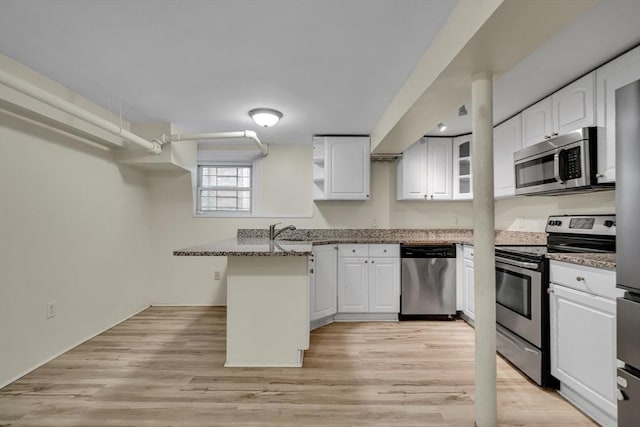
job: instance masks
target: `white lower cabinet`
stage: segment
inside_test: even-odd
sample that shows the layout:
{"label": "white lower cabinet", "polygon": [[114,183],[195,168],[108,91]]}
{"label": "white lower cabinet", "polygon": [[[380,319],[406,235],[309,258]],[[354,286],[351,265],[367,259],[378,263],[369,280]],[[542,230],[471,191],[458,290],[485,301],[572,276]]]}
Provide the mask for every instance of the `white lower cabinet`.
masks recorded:
{"label": "white lower cabinet", "polygon": [[[615,272],[565,264],[552,262],[550,273],[552,282],[550,286],[551,371],[561,383],[561,394],[603,426],[615,426],[617,417],[616,382],[616,304],[615,299],[586,292],[589,288],[608,284],[611,288],[611,295],[615,297]],[[552,281],[563,281],[563,286]],[[576,281],[575,289],[571,281]]]}
{"label": "white lower cabinet", "polygon": [[[400,297],[400,263],[398,245],[369,245],[365,257],[364,249],[368,245],[340,245],[339,254],[355,254],[361,256],[338,256],[338,313],[398,313]],[[375,257],[368,257],[374,253]]]}
{"label": "white lower cabinet", "polygon": [[311,257],[310,268],[310,320],[313,321],[336,314],[337,310],[337,245],[319,245],[313,247],[313,256]]}
{"label": "white lower cabinet", "polygon": [[474,286],[474,263],[473,258],[474,248],[470,245],[464,245],[456,255],[462,259],[459,262],[458,281],[459,279],[458,289],[462,296],[458,300],[459,308],[467,319],[472,321],[475,320],[475,309]]}
{"label": "white lower cabinet", "polygon": [[340,312],[359,313],[368,311],[369,291],[369,279],[368,258],[348,257],[341,257],[338,262],[338,309]]}
{"label": "white lower cabinet", "polygon": [[398,313],[400,297],[399,293],[400,263],[399,258],[371,258],[369,265],[369,312]]}

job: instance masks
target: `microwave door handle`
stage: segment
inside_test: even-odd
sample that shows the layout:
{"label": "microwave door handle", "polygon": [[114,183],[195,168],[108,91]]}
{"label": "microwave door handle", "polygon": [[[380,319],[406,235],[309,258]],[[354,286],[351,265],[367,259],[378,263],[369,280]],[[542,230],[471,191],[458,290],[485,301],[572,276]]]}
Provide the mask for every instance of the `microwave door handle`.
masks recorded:
{"label": "microwave door handle", "polygon": [[565,184],[561,177],[560,174],[560,153],[564,150],[558,150],[554,155],[554,176],[557,182],[561,184]]}

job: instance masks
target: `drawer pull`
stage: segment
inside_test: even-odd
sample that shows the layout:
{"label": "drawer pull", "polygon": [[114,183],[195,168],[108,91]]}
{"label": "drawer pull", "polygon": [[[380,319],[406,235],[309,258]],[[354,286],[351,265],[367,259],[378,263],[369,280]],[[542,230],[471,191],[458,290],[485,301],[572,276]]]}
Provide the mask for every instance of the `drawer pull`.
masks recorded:
{"label": "drawer pull", "polygon": [[387,251],[387,249],[384,249],[383,252],[386,253]]}
{"label": "drawer pull", "polygon": [[616,394],[618,402],[619,401],[623,401],[628,400],[628,398],[624,392],[618,389],[616,389]]}
{"label": "drawer pull", "polygon": [[585,279],[585,278],[581,276],[576,276],[576,281],[583,281],[584,283]]}
{"label": "drawer pull", "polygon": [[357,250],[353,249],[352,252],[355,253],[356,251]]}
{"label": "drawer pull", "polygon": [[547,293],[551,295],[552,294],[554,294],[554,290],[550,288],[548,288],[547,291]]}

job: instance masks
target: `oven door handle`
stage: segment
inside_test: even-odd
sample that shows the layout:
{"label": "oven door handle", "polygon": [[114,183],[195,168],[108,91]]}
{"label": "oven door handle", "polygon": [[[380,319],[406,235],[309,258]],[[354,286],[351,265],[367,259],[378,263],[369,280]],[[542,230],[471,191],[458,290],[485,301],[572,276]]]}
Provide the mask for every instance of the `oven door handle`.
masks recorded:
{"label": "oven door handle", "polygon": [[561,175],[560,177],[560,153],[565,150],[558,150],[554,155],[554,177],[558,183],[563,184],[564,184],[564,180],[563,182]]}
{"label": "oven door handle", "polygon": [[496,261],[517,266],[520,267],[530,269],[537,269],[539,266],[535,263],[523,262],[497,256],[495,258]]}

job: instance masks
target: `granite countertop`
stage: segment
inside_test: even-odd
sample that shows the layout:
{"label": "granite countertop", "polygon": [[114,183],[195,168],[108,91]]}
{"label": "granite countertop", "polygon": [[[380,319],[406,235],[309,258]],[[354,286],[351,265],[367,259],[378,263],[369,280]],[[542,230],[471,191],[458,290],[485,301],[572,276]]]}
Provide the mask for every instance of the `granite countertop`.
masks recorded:
{"label": "granite countertop", "polygon": [[616,267],[616,254],[590,253],[550,253],[545,256],[550,259],[569,263],[604,269],[615,271]]}
{"label": "granite countertop", "polygon": [[[322,229],[297,230],[287,233],[283,233],[282,240],[270,241],[267,237],[266,230],[262,229],[238,230],[238,237],[174,251],[173,256],[305,256],[312,255],[312,245],[349,243],[354,244],[411,244],[418,245],[453,244],[457,243],[468,244],[473,243],[472,230],[403,229]],[[546,245],[546,233],[541,233],[506,231],[496,231],[496,245]]]}
{"label": "granite countertop", "polygon": [[308,256],[312,254],[312,242],[308,241],[294,241],[280,240],[272,241],[264,238],[258,239],[243,239],[237,238],[233,239],[223,240],[179,250],[173,252],[173,256]]}

